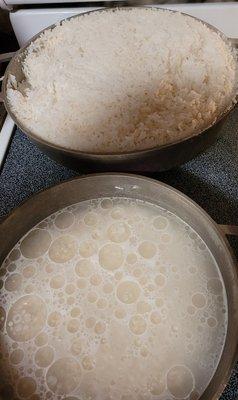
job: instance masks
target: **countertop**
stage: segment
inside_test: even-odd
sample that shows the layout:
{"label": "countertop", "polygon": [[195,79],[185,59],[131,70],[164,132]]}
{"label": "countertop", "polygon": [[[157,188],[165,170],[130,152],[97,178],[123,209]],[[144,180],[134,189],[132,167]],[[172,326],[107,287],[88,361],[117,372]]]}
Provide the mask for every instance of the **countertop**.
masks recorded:
{"label": "countertop", "polygon": [[[238,109],[236,109],[223,127],[223,135],[221,139],[202,155],[181,167],[165,173],[156,173],[147,175],[167,183],[182,191],[204,208],[217,223],[226,224],[238,224]],[[39,151],[18,129],[12,141],[0,178],[0,218],[8,213],[21,202],[36,192],[59,182],[79,174],[57,164]],[[238,363],[228,386],[222,397],[222,400],[238,400]],[[237,257],[238,257],[238,238],[231,238],[230,242]]]}

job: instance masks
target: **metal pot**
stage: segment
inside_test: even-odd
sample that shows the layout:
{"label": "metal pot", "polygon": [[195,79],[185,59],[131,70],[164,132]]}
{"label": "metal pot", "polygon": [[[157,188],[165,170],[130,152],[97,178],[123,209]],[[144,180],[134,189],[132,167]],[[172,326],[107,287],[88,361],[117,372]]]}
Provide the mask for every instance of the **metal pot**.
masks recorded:
{"label": "metal pot", "polygon": [[[95,198],[115,196],[135,198],[159,205],[175,214],[188,224],[205,242],[215,259],[222,275],[227,294],[228,308],[228,319],[227,334],[223,351],[218,367],[213,377],[200,400],[217,400],[227,384],[234,364],[237,357],[238,345],[238,310],[237,306],[238,286],[238,274],[237,267],[227,240],[221,229],[198,205],[186,196],[171,187],[157,181],[144,177],[125,174],[97,174],[67,181],[37,194],[15,209],[0,225],[0,265],[13,247],[24,234],[43,219],[60,209],[78,202]],[[227,233],[238,234],[238,228],[224,227]]]}
{"label": "metal pot", "polygon": [[[25,53],[30,43],[34,42],[43,31],[41,31],[25,46],[18,51],[12,59],[7,68],[4,78],[2,92],[0,95],[10,116],[16,124],[31,140],[35,142],[38,147],[52,158],[62,164],[74,170],[95,171],[129,171],[150,172],[167,170],[189,161],[210,146],[219,137],[223,123],[234,106],[229,110],[224,112],[212,125],[201,132],[200,133],[166,145],[160,146],[145,150],[111,154],[89,153],[76,150],[71,150],[59,145],[55,145],[47,141],[42,139],[27,129],[18,119],[7,100],[6,91],[9,75],[15,75],[18,81],[22,80],[24,76],[22,72],[22,62],[24,61]],[[214,27],[202,21],[209,29],[219,33],[223,40],[227,43],[231,41],[233,46],[237,45],[237,41],[233,39],[229,39]],[[98,10],[95,12],[107,12],[108,8]],[[56,26],[51,25],[45,30],[52,29]],[[78,15],[65,19],[68,20],[79,16]],[[90,11],[79,15],[87,14],[95,11]],[[163,11],[164,9],[155,8]],[[178,11],[171,10],[173,13]]]}

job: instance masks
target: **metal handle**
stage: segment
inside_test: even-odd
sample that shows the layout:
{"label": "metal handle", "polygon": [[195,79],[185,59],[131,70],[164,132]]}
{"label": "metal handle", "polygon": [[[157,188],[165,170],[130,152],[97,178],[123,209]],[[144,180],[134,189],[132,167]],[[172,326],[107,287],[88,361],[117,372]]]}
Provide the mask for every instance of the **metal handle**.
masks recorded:
{"label": "metal handle", "polygon": [[[15,52],[8,52],[10,53],[6,53],[0,54],[0,63],[6,62],[11,60],[11,58],[17,53]],[[0,92],[0,103],[3,102],[4,102],[4,97],[2,92]],[[4,77],[3,75],[1,78],[0,76],[0,81],[2,81]]]}
{"label": "metal handle", "polygon": [[11,58],[17,53],[15,52],[8,52],[10,53],[6,53],[0,54],[0,63],[6,62],[11,60]]}
{"label": "metal handle", "polygon": [[238,226],[234,225],[219,225],[219,226],[225,235],[229,235],[238,236]]}
{"label": "metal handle", "polygon": [[228,39],[234,47],[238,48],[238,38],[228,38]]}

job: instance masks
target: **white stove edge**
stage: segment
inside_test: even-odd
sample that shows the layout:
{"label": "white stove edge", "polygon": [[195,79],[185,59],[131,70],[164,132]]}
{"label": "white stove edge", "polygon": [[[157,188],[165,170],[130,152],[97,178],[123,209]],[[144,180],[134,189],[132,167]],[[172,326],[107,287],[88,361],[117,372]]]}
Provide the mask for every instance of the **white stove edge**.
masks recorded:
{"label": "white stove edge", "polygon": [[[91,10],[98,9],[102,7],[97,7],[95,2],[95,7],[73,7],[28,9],[24,9],[10,12],[10,19],[18,41],[21,47],[24,44],[40,31],[48,26],[68,17]],[[230,3],[211,3],[206,4],[202,3],[190,4],[169,4],[157,5],[154,7],[160,7],[178,10],[199,18],[215,26],[229,37],[238,38],[238,3],[232,2]],[[8,0],[9,2],[14,1],[22,4],[32,0]],[[45,0],[41,0],[36,4],[43,4]]]}
{"label": "white stove edge", "polygon": [[8,114],[4,122],[4,123],[0,132],[0,172],[1,170],[1,166],[2,166],[5,159],[5,158],[9,143],[10,143],[11,137],[14,130],[14,123],[12,119],[11,119],[9,115]]}

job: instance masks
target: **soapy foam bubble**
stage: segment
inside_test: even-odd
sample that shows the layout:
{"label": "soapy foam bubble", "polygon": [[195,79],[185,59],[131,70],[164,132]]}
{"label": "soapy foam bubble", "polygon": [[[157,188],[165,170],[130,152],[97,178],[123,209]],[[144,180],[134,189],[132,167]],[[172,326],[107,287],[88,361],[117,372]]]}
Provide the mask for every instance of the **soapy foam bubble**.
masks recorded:
{"label": "soapy foam bubble", "polygon": [[36,388],[36,383],[34,379],[29,377],[24,377],[20,379],[17,385],[17,391],[20,397],[23,398],[27,398],[35,392]]}
{"label": "soapy foam bubble", "polygon": [[24,278],[28,279],[34,276],[36,272],[36,267],[33,265],[29,265],[25,267],[22,272]]}
{"label": "soapy foam bubble", "polygon": [[22,277],[19,273],[15,273],[8,276],[5,282],[5,289],[9,291],[15,291],[19,290],[22,284]]}
{"label": "soapy foam bubble", "polygon": [[116,293],[119,300],[123,303],[128,304],[135,303],[136,301],[139,297],[140,293],[140,289],[139,285],[135,282],[131,281],[123,281],[118,285]]}
{"label": "soapy foam bubble", "polygon": [[20,247],[21,252],[24,257],[31,259],[35,259],[45,254],[49,247],[51,242],[51,237],[48,231],[39,229],[35,229],[31,231],[30,231],[22,241]]}
{"label": "soapy foam bubble", "polygon": [[60,326],[62,319],[61,313],[57,311],[55,311],[49,314],[47,322],[50,327],[56,327]]}
{"label": "soapy foam bubble", "polygon": [[150,311],[151,311],[151,305],[148,303],[144,301],[139,301],[137,304],[137,312],[140,314],[144,314]]}
{"label": "soapy foam bubble", "polygon": [[93,265],[92,261],[91,261],[87,259],[81,259],[76,265],[75,270],[76,274],[80,277],[86,277],[90,276],[93,270]]}
{"label": "soapy foam bubble", "polygon": [[167,386],[170,393],[177,399],[183,399],[187,397],[192,391],[194,387],[194,378],[192,373],[189,368],[188,368],[184,365],[179,365],[172,367],[169,371],[167,375]]}
{"label": "soapy foam bubble", "polygon": [[81,311],[79,307],[76,307],[72,309],[71,312],[71,316],[74,318],[79,317],[81,313]]}
{"label": "soapy foam bubble", "polygon": [[109,239],[113,242],[119,243],[122,242],[127,241],[130,236],[130,230],[128,226],[123,222],[118,222],[114,223],[109,227],[107,232],[108,236]]}
{"label": "soapy foam bubble", "polygon": [[71,345],[70,350],[73,356],[77,356],[81,353],[82,349],[81,339],[77,338],[75,339],[74,339]]}
{"label": "soapy foam bubble", "polygon": [[79,246],[79,252],[81,256],[86,258],[91,256],[97,252],[97,247],[96,242],[95,242],[91,240],[86,240],[82,242],[81,243]]}
{"label": "soapy foam bubble", "polygon": [[36,336],[41,330],[44,327],[47,315],[46,306],[44,302],[40,297],[32,295],[26,295],[17,300],[11,307],[8,313],[6,324],[6,329],[8,334],[12,339],[17,341],[22,342],[29,340]]}
{"label": "soapy foam bubble", "polygon": [[54,358],[54,352],[52,347],[48,346],[44,346],[37,350],[36,354],[35,355],[35,363],[38,367],[43,368],[48,367],[52,362]]}
{"label": "soapy foam bubble", "polygon": [[58,214],[56,218],[55,219],[54,224],[55,222],[56,227],[63,230],[68,228],[72,225],[74,221],[74,217],[72,213],[68,212],[63,212],[59,214]]}
{"label": "soapy foam bubble", "polygon": [[117,244],[106,244],[100,249],[99,254],[99,262],[102,268],[106,269],[107,270],[112,271],[118,268],[122,265],[123,259],[123,252],[121,247]]}
{"label": "soapy foam bubble", "polygon": [[92,212],[91,212],[87,214],[86,214],[84,218],[84,223],[87,225],[92,226],[97,225],[98,217],[96,213]]}
{"label": "soapy foam bubble", "polygon": [[64,263],[70,260],[76,255],[78,248],[76,240],[71,236],[69,235],[63,235],[54,240],[50,247],[49,252],[49,256],[52,261],[56,263]]}
{"label": "soapy foam bubble", "polygon": [[40,347],[44,345],[48,342],[48,336],[45,332],[42,332],[35,338],[35,342],[36,346]]}
{"label": "soapy foam bubble", "polygon": [[145,241],[141,243],[138,248],[139,254],[143,257],[147,259],[154,257],[156,253],[156,247],[154,243],[147,241]]}
{"label": "soapy foam bubble", "polygon": [[50,281],[50,287],[53,289],[59,289],[63,287],[65,283],[65,280],[63,276],[61,275],[57,275],[53,277],[52,277]]}
{"label": "soapy foam bubble", "polygon": [[49,388],[54,393],[63,395],[71,393],[75,389],[76,389],[80,382],[81,376],[81,368],[78,362],[73,358],[68,357],[64,357],[54,362],[50,367],[47,372],[46,377],[46,382]]}
{"label": "soapy foam bubble", "polygon": [[146,322],[144,318],[139,315],[136,315],[131,318],[129,323],[129,327],[132,333],[136,335],[140,335],[144,333],[146,329]]}
{"label": "soapy foam bubble", "polygon": [[197,308],[201,308],[205,307],[206,303],[206,297],[201,293],[195,293],[192,297],[192,301],[193,305]]}
{"label": "soapy foam bubble", "polygon": [[68,332],[73,333],[77,332],[79,330],[80,324],[79,320],[74,318],[70,320],[69,321],[67,324],[67,328]]}
{"label": "soapy foam bubble", "polygon": [[15,365],[20,364],[24,357],[24,351],[21,349],[15,349],[10,355],[10,362]]}

